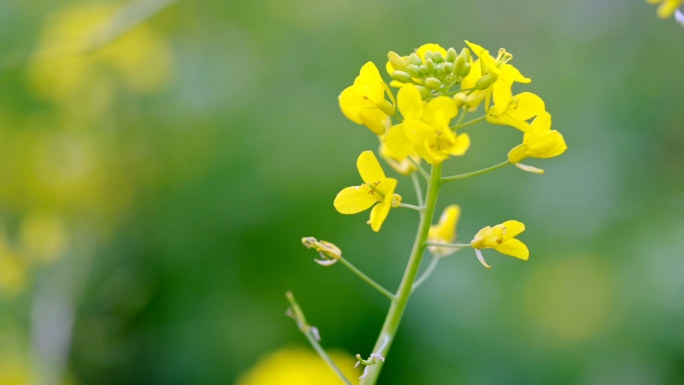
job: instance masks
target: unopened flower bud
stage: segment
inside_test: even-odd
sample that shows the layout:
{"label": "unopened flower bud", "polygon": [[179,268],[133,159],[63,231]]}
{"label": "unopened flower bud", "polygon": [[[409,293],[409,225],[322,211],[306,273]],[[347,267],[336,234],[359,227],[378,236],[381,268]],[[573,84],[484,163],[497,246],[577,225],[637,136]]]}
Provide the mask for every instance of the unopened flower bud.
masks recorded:
{"label": "unopened flower bud", "polygon": [[443,64],[441,63],[435,65],[435,74],[439,77],[443,76],[444,74]]}
{"label": "unopened flower bud", "polygon": [[453,72],[457,75],[461,75],[465,67],[466,61],[465,63],[465,58],[461,55],[459,55],[456,60],[454,65],[454,69]]}
{"label": "unopened flower bud", "polygon": [[398,81],[402,83],[411,83],[412,81],[412,77],[409,73],[402,71],[394,71],[391,75],[392,79]]}
{"label": "unopened flower bud", "polygon": [[423,63],[419,56],[417,54],[413,53],[409,55],[408,60],[409,63],[414,65],[419,66]]}
{"label": "unopened flower bud", "polygon": [[450,62],[446,62],[444,63],[443,64],[443,70],[445,74],[450,74],[452,73],[454,68],[454,64]]}
{"label": "unopened flower bud", "polygon": [[483,76],[477,81],[475,85],[475,89],[479,90],[483,90],[486,89],[493,84],[497,80],[498,76],[492,73],[490,73]]}
{"label": "unopened flower bud", "polygon": [[471,54],[469,49],[465,47],[464,47],[461,52],[460,55],[464,57],[466,63],[470,63],[471,59]]}
{"label": "unopened flower bud", "polygon": [[434,62],[433,56],[433,52],[431,51],[426,51],[424,55],[424,57],[425,61],[430,60],[432,60]]}
{"label": "unopened flower bud", "polygon": [[399,71],[406,71],[407,64],[406,63],[403,58],[394,52],[390,51],[387,56],[394,70]]}
{"label": "unopened flower bud", "polygon": [[439,52],[434,52],[433,55],[433,61],[436,63],[440,63],[444,62],[444,58],[442,54]]}
{"label": "unopened flower bud", "polygon": [[428,77],[430,78],[425,79],[425,85],[430,89],[436,89],[440,88],[442,84],[441,83],[439,80],[433,77]]}
{"label": "unopened flower bud", "polygon": [[447,54],[446,61],[453,63],[454,63],[457,57],[457,53],[455,49],[452,47],[447,50]]}
{"label": "unopened flower bud", "polygon": [[335,263],[340,258],[342,253],[340,249],[335,245],[329,242],[320,240],[320,242],[313,237],[306,237],[302,239],[303,245],[308,248],[313,249],[319,253],[321,259],[315,259],[314,261],[319,264],[323,266],[329,266]]}
{"label": "unopened flower bud", "polygon": [[420,69],[421,68],[415,65],[411,64],[409,66],[408,64],[406,71],[414,78],[420,78],[421,76]]}
{"label": "unopened flower bud", "polygon": [[462,72],[461,71],[461,76],[465,77],[466,75],[467,77],[471,70],[471,64],[467,62],[466,63]]}
{"label": "unopened flower bud", "polygon": [[392,198],[391,207],[396,208],[400,206],[402,201],[402,197],[398,194],[393,194]]}
{"label": "unopened flower bud", "polygon": [[430,90],[425,87],[417,85],[416,86],[416,87],[419,91],[421,95],[422,98],[425,99],[429,98],[429,97],[433,95],[431,94]]}
{"label": "unopened flower bud", "polygon": [[456,94],[455,94],[453,98],[455,102],[457,108],[460,108],[465,105],[467,101],[467,97],[465,93],[461,92],[460,92]]}
{"label": "unopened flower bud", "polygon": [[433,74],[435,69],[435,64],[432,60],[432,59],[427,58],[425,61],[424,68],[427,70],[428,74]]}

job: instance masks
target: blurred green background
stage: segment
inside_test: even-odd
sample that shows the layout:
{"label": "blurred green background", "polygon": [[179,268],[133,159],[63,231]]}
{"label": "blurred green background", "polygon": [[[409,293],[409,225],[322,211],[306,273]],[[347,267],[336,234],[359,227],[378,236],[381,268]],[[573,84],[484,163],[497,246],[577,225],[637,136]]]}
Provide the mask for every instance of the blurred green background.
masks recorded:
{"label": "blurred green background", "polygon": [[[547,170],[543,177],[511,168],[444,187],[438,209],[455,202],[463,207],[458,240],[467,242],[479,228],[516,218],[528,226],[521,238],[531,249],[527,263],[490,252],[484,253],[493,269],[486,271],[468,249],[443,260],[434,275],[412,298],[379,383],[385,384],[684,384],[684,30],[672,20],[661,21],[646,1],[590,0],[565,1],[299,0],[128,2],[5,0],[0,3],[0,347],[0,384],[231,384],[267,353],[307,343],[285,312],[285,291],[293,290],[312,324],[320,328],[323,346],[369,355],[389,303],[340,265],[324,268],[312,262],[315,254],[300,245],[303,235],[334,241],[349,260],[392,291],[400,280],[417,224],[415,212],[394,209],[379,234],[365,226],[366,214],[342,217],[331,204],[339,189],[359,182],[354,160],[362,150],[377,150],[377,139],[366,129],[343,118],[336,96],[352,82],[362,64],[371,59],[382,69],[389,50],[405,54],[428,41],[461,49],[465,38],[495,51],[502,46],[515,55],[513,64],[534,81],[517,89],[541,95],[570,148],[561,158],[529,162]],[[449,161],[446,173],[466,172],[498,163],[521,138],[515,129],[481,124],[468,130],[474,142],[467,156]],[[141,16],[145,22],[87,55],[72,57],[61,43],[112,19],[121,26]],[[400,179],[399,190],[407,203],[414,201],[410,180]]]}

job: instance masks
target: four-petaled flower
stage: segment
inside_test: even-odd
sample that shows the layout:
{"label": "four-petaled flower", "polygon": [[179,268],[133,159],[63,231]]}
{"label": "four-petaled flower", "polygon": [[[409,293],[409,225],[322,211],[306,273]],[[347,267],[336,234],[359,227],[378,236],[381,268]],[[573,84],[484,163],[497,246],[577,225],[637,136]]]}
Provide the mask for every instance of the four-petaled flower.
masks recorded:
{"label": "four-petaled flower", "polygon": [[[456,240],[456,229],[460,215],[460,206],[453,204],[446,208],[442,214],[438,223],[430,227],[428,235],[428,241],[447,244],[452,243]],[[460,249],[456,248],[435,246],[429,246],[428,249],[434,255],[443,257],[452,254]]]}
{"label": "four-petaled flower", "polygon": [[451,98],[444,96],[435,97],[424,105],[419,90],[410,83],[399,90],[397,98],[398,106],[404,118],[403,122],[390,128],[386,138],[386,145],[391,154],[398,158],[405,158],[414,151],[421,157],[431,164],[439,164],[450,156],[459,156],[464,155],[470,145],[470,137],[466,134],[458,135],[451,131],[449,123],[458,113],[455,103]]}
{"label": "four-petaled flower", "polygon": [[[341,110],[346,117],[356,123],[365,125],[373,132],[378,135],[385,133],[386,129],[390,123],[390,116],[395,114],[395,103],[393,95],[386,83],[383,80],[377,68],[372,62],[368,62],[360,69],[360,74],[355,80],[353,85],[345,89],[338,97]],[[392,103],[388,102],[385,98],[385,92],[389,95]]]}
{"label": "four-petaled flower", "polygon": [[480,250],[487,248],[492,248],[503,254],[515,257],[524,260],[529,259],[529,251],[526,245],[522,242],[514,237],[526,230],[524,224],[518,221],[510,220],[494,226],[487,226],[479,231],[471,242],[471,246],[475,249],[478,258],[485,267],[491,268],[485,261]]}
{"label": "four-petaled flower", "polygon": [[524,134],[523,143],[513,148],[508,154],[508,159],[512,164],[516,164],[527,158],[549,158],[561,155],[568,148],[562,135],[557,130],[551,130],[552,121],[551,116],[548,112],[544,112],[536,117],[530,126],[530,130]]}
{"label": "four-petaled flower", "polygon": [[392,205],[393,199],[399,199],[394,193],[397,184],[397,180],[393,178],[387,178],[377,159],[372,151],[365,151],[357,158],[357,167],[364,183],[363,185],[348,187],[339,192],[334,201],[334,206],[341,214],[355,214],[365,210],[375,205],[371,211],[369,223],[374,231],[378,232],[386,218]]}

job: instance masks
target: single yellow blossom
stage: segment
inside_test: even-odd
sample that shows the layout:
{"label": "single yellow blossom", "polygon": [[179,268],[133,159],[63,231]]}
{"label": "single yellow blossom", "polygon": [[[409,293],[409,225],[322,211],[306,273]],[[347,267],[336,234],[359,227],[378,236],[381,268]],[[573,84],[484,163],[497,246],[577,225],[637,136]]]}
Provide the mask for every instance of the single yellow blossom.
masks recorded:
{"label": "single yellow blossom", "polygon": [[[355,80],[353,85],[345,89],[338,97],[341,110],[346,117],[356,123],[365,125],[373,132],[378,135],[385,133],[386,129],[390,123],[390,116],[395,114],[395,100],[389,88],[382,78],[377,68],[372,62],[368,62],[360,69],[360,74]],[[385,98],[385,92],[389,95],[392,103],[388,102]]]}
{"label": "single yellow blossom", "polygon": [[529,251],[526,245],[522,242],[514,237],[526,230],[524,224],[518,221],[510,220],[492,227],[488,226],[479,231],[471,242],[471,245],[475,250],[479,260],[486,268],[491,268],[485,261],[480,250],[487,248],[493,248],[503,254],[515,257],[524,260],[529,259]]}
{"label": "single yellow blossom", "polygon": [[357,167],[364,183],[363,185],[348,187],[339,192],[334,201],[334,206],[341,214],[355,214],[365,210],[375,205],[371,211],[369,223],[374,232],[378,232],[386,218],[392,205],[393,200],[397,200],[394,193],[397,184],[397,180],[393,178],[387,178],[377,159],[372,151],[365,151],[357,158]]}
{"label": "single yellow blossom", "polygon": [[[452,204],[445,209],[440,218],[438,224],[430,226],[428,237],[428,242],[436,242],[449,244],[454,242],[456,239],[456,229],[460,215],[461,210],[458,205]],[[429,246],[428,249],[434,255],[443,257],[451,254],[459,250],[458,248],[450,248],[435,246]]]}
{"label": "single yellow blossom", "polygon": [[[496,101],[497,89],[494,90],[495,101],[494,108],[490,108],[486,116],[486,120],[490,123],[500,125],[506,125],[511,126],[525,133],[531,130],[530,124],[527,121],[537,116],[545,111],[545,104],[541,98],[535,94],[528,92],[520,93],[509,99],[507,98],[503,101]],[[506,108],[497,108],[500,106],[496,103],[506,103]]]}
{"label": "single yellow blossom", "polygon": [[527,158],[549,158],[561,155],[568,148],[562,135],[557,130],[551,130],[552,121],[551,116],[548,112],[544,112],[536,117],[530,126],[530,131],[524,134],[523,143],[512,149],[508,154],[508,158],[511,163],[516,164]]}
{"label": "single yellow blossom", "polygon": [[400,89],[397,98],[399,108],[404,118],[403,122],[390,128],[386,140],[387,147],[391,154],[398,158],[405,158],[414,151],[421,157],[431,164],[437,164],[451,156],[463,156],[471,144],[468,134],[456,135],[449,127],[449,122],[459,113],[455,103],[451,98],[443,96],[437,97],[424,104],[419,91],[414,85],[407,85]]}
{"label": "single yellow blossom", "polygon": [[403,158],[398,158],[393,156],[392,154],[387,148],[386,144],[381,142],[379,149],[379,154],[390,167],[391,167],[398,173],[402,175],[409,175],[416,170],[416,166],[408,159],[411,158],[416,164],[420,164],[421,159],[415,152]]}
{"label": "single yellow blossom", "polygon": [[659,18],[665,19],[671,17],[680,6],[684,4],[684,0],[647,0],[648,3],[655,4],[660,4],[657,10],[657,14]]}

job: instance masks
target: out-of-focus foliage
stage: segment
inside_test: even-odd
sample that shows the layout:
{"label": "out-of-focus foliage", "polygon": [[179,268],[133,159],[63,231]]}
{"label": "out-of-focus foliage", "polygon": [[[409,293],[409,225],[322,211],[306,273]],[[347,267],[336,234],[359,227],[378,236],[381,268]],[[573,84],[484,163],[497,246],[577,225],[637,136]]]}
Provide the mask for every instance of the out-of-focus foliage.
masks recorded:
{"label": "out-of-focus foliage", "polygon": [[[179,1],[165,8],[106,46],[73,55],[95,27],[129,2],[13,0],[0,2],[0,284],[0,384],[53,383],[225,384],[261,367],[260,357],[305,340],[285,314],[285,290],[294,290],[309,322],[321,329],[322,345],[365,354],[371,350],[386,311],[386,300],[338,265],[322,268],[300,244],[304,235],[333,241],[355,265],[391,290],[398,284],[415,228],[415,212],[395,209],[376,235],[361,216],[338,216],[332,204],[336,192],[359,181],[354,160],[364,150],[377,150],[378,144],[366,128],[350,123],[339,110],[337,97],[369,58],[381,69],[388,51],[408,52],[427,41],[457,47],[466,39],[516,53],[515,64],[533,83],[570,148],[562,157],[543,161],[544,178],[512,168],[444,187],[439,210],[454,202],[462,208],[457,241],[468,241],[481,227],[516,217],[528,227],[520,237],[530,248],[529,262],[492,254],[488,271],[464,250],[446,258],[411,301],[380,381],[389,384],[684,383],[684,279],[684,205],[683,150],[684,30],[672,20],[660,21],[649,3],[608,0],[548,1],[334,0]],[[500,162],[520,138],[514,131],[482,124],[467,129],[474,143],[467,156],[450,163],[445,174],[471,171]],[[410,181],[382,164],[406,203],[414,203]]]}

